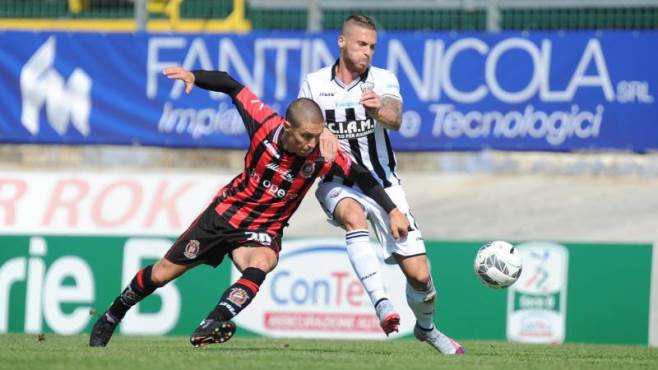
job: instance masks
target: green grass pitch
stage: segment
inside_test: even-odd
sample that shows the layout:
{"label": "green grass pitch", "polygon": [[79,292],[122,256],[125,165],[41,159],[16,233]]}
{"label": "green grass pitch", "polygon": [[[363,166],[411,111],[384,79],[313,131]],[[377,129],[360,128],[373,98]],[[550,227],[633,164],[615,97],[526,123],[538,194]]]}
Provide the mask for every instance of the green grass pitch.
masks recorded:
{"label": "green grass pitch", "polygon": [[315,370],[332,369],[340,370],[447,369],[455,370],[472,369],[530,370],[535,369],[591,369],[612,370],[635,369],[658,369],[658,349],[639,346],[567,345],[526,345],[496,342],[463,341],[467,355],[456,357],[439,355],[426,344],[410,339],[387,341],[347,341],[253,338],[235,338],[224,344],[197,349],[192,348],[185,337],[137,337],[115,336],[107,348],[87,348],[88,336],[60,336],[49,334],[40,339],[37,335],[0,334],[0,369],[76,370],[81,369],[135,370],[150,369],[166,370],[187,369],[228,369],[232,370],[251,369],[311,369]]}

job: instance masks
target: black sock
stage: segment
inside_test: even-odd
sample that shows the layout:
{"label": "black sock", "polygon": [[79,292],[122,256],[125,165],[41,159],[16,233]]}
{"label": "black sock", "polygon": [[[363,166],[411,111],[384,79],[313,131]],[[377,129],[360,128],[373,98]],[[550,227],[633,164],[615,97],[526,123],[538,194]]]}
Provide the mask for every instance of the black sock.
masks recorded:
{"label": "black sock", "polygon": [[112,317],[110,319],[116,320],[117,322],[122,320],[126,313],[130,308],[155,291],[158,287],[151,280],[152,264],[137,272],[137,273],[130,283],[124,290],[115,300],[110,307],[108,311]]}
{"label": "black sock", "polygon": [[207,318],[219,321],[229,320],[236,315],[250,303],[257,293],[261,284],[265,278],[265,272],[257,268],[250,267],[245,269],[241,278],[226,290],[218,303],[213,310],[208,314]]}

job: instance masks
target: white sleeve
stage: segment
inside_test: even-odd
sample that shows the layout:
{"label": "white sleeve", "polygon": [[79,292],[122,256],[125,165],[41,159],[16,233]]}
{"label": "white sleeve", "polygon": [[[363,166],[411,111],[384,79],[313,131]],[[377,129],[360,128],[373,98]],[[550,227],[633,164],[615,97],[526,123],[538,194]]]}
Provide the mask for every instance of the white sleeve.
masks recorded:
{"label": "white sleeve", "polygon": [[386,71],[380,75],[375,83],[374,89],[377,94],[382,97],[387,96],[393,97],[401,101],[402,101],[398,79],[394,74],[389,71]]}
{"label": "white sleeve", "polygon": [[310,84],[307,76],[302,83],[298,96],[298,98],[306,98],[313,99],[311,91]]}

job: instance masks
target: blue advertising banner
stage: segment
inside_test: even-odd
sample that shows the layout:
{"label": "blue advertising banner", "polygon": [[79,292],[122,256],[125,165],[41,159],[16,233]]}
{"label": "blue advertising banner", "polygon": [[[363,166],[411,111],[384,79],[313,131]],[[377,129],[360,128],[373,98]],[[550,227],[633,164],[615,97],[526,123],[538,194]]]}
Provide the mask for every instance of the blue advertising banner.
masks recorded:
{"label": "blue advertising banner", "polygon": [[[658,77],[654,64],[658,57],[658,32],[605,32],[515,33],[506,32],[495,34],[473,33],[380,33],[373,64],[393,71],[398,77],[404,102],[403,125],[400,131],[390,134],[395,150],[416,151],[485,149],[559,151],[588,150],[618,150],[647,151],[658,149],[658,104],[655,99]],[[185,147],[245,148],[247,139],[241,122],[229,99],[224,95],[196,89],[186,97],[181,83],[173,83],[160,73],[164,67],[178,65],[191,69],[226,69],[282,114],[287,104],[297,96],[304,75],[334,62],[337,56],[336,33],[258,32],[241,35],[192,35],[1,32],[0,41],[0,142],[34,143],[147,145]]]}

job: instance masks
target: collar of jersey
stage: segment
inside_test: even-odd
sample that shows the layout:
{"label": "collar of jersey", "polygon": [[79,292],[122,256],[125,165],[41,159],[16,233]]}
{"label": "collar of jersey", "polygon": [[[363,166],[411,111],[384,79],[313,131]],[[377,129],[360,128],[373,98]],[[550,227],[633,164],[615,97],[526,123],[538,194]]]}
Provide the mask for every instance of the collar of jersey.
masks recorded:
{"label": "collar of jersey", "polygon": [[281,153],[287,156],[295,156],[295,154],[287,151],[284,146],[283,143],[283,134],[282,136],[284,126],[283,125],[283,120],[276,129],[273,136],[272,142],[276,144]]}
{"label": "collar of jersey", "polygon": [[331,69],[331,80],[335,81],[338,85],[344,89],[350,90],[352,88],[358,84],[359,82],[364,81],[367,79],[369,72],[369,67],[361,74],[360,74],[358,79],[354,81],[349,85],[345,85],[342,81],[336,78],[336,70],[338,66],[339,62],[338,58]]}

